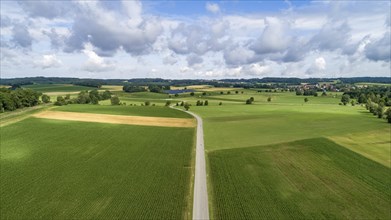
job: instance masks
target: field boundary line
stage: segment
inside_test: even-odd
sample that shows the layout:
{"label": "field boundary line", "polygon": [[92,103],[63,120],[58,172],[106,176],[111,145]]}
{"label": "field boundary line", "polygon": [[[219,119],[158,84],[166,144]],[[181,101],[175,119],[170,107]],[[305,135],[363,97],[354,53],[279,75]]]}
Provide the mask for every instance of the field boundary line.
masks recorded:
{"label": "field boundary line", "polygon": [[33,115],[33,117],[39,118],[59,120],[75,121],[84,122],[91,122],[104,123],[115,124],[138,125],[152,126],[171,127],[195,127],[194,119],[173,118],[163,117],[134,116],[115,115],[105,114],[85,113],[73,112],[51,111],[45,111]]}

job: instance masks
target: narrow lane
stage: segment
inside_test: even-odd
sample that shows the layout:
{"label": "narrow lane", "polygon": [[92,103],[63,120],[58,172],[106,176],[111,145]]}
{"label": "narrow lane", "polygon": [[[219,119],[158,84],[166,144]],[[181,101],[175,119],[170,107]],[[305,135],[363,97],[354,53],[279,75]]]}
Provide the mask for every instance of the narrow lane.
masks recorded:
{"label": "narrow lane", "polygon": [[191,112],[185,111],[195,117],[197,121],[196,154],[195,174],[194,187],[193,211],[193,220],[205,220],[209,219],[208,198],[207,188],[206,167],[204,148],[203,125],[202,118]]}

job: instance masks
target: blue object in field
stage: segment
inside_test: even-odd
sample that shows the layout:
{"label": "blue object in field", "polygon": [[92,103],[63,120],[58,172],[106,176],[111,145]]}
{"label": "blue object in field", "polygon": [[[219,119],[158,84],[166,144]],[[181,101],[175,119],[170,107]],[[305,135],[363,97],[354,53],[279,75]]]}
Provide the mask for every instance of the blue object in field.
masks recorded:
{"label": "blue object in field", "polygon": [[182,90],[165,90],[164,93],[171,94],[178,94],[183,93],[194,92],[194,90],[188,89],[184,89]]}

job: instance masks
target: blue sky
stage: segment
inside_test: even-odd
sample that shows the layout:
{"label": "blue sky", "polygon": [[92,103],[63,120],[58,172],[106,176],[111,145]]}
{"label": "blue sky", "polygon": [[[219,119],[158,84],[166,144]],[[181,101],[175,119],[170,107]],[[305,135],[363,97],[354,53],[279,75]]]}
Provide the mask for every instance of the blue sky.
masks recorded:
{"label": "blue sky", "polygon": [[183,1],[76,1],[1,1],[0,13],[1,17],[1,77],[50,76],[60,76],[106,78],[129,78],[150,77],[173,78],[231,78],[278,77],[303,77],[390,76],[390,1]]}

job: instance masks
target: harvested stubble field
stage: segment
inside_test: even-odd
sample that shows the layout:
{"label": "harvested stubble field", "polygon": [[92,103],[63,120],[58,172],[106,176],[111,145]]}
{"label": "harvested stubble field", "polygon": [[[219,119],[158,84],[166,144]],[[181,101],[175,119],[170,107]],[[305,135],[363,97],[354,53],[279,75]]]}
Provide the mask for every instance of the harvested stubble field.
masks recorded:
{"label": "harvested stubble field", "polygon": [[391,174],[389,168],[377,163],[326,139],[318,138],[267,146],[222,150],[213,151],[208,154],[211,185],[213,214],[213,219],[351,219],[391,219],[391,213]]}
{"label": "harvested stubble field", "polygon": [[175,127],[195,127],[196,124],[194,119],[175,118],[161,117],[132,116],[114,115],[103,114],[83,113],[72,112],[50,111],[46,111],[35,114],[34,117],[39,118],[53,119],[60,120],[74,121],[91,122],[107,123],[116,124],[139,125],[152,126]]}
{"label": "harvested stubble field", "polygon": [[193,169],[192,154],[194,146],[194,128],[177,128],[136,126],[113,124],[93,123],[30,118],[7,126],[1,129],[0,169],[1,173],[0,190],[0,207],[1,219],[183,219],[190,218],[192,197],[191,182]]}
{"label": "harvested stubble field", "polygon": [[168,107],[156,106],[123,106],[93,105],[73,104],[71,105],[62,106],[54,108],[57,111],[70,112],[91,113],[102,114],[119,115],[142,116],[162,117],[177,118],[192,118],[191,115],[184,112],[175,110]]}

